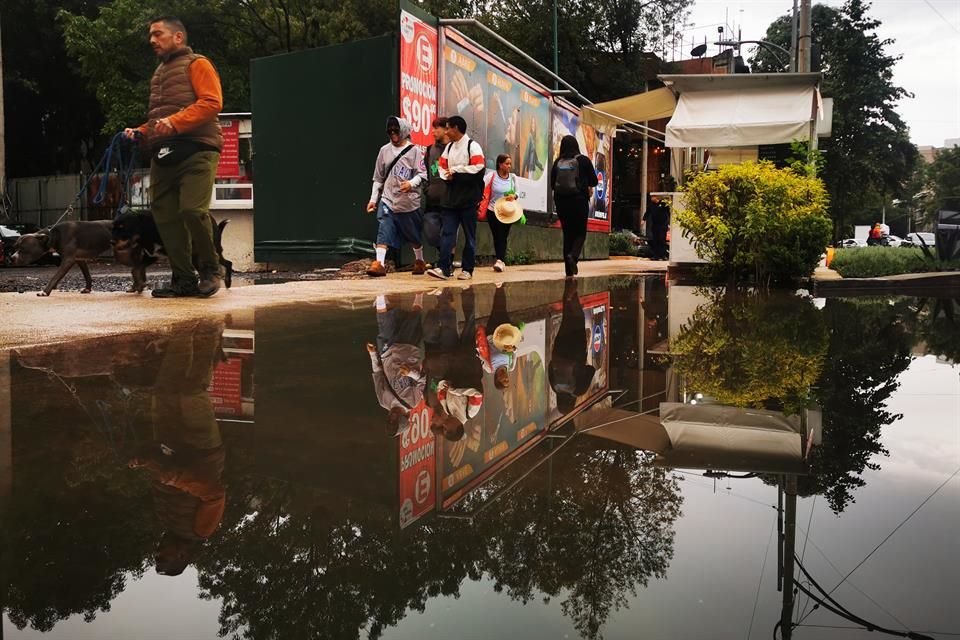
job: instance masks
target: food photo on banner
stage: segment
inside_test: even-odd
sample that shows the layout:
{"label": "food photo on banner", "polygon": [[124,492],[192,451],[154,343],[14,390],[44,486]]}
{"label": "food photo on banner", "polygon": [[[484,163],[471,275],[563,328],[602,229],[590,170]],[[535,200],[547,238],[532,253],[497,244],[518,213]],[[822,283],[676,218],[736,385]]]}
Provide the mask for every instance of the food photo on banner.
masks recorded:
{"label": "food photo on banner", "polygon": [[547,212],[548,170],[550,165],[548,132],[550,104],[546,89],[525,77],[522,73],[489,54],[483,53],[458,32],[447,28],[444,52],[444,84],[440,109],[445,116],[460,114],[467,122],[467,134],[483,147],[488,171],[494,171],[497,155],[504,154],[511,156],[521,205],[526,212]]}
{"label": "food photo on banner", "polygon": [[567,135],[574,135],[578,142],[581,153],[590,159],[597,173],[598,182],[589,206],[588,229],[598,231],[610,231],[610,213],[612,209],[611,192],[611,179],[612,142],[615,135],[615,127],[595,127],[581,123],[578,114],[570,107],[555,105],[552,109],[552,142],[551,163],[559,154],[560,140]]}

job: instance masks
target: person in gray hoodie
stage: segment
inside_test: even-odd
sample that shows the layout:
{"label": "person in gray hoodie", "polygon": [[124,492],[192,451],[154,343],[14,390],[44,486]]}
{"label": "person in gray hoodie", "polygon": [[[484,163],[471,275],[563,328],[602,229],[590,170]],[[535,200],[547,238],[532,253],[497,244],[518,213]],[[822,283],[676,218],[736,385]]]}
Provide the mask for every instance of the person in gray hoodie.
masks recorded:
{"label": "person in gray hoodie", "polygon": [[366,210],[371,213],[376,211],[379,224],[376,243],[376,258],[367,270],[368,276],[377,277],[386,275],[385,260],[387,247],[399,249],[405,240],[413,246],[415,257],[413,275],[421,275],[426,271],[421,240],[422,227],[419,213],[421,196],[419,187],[427,178],[422,148],[409,142],[411,127],[406,120],[392,116],[387,119],[386,130],[389,140],[379,151],[375,165],[372,192]]}

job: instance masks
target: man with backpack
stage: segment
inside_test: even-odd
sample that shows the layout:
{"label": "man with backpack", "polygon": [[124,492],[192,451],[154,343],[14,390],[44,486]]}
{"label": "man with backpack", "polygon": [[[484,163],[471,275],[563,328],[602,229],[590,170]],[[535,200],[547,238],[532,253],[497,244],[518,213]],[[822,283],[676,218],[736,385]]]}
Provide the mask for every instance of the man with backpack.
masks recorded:
{"label": "man with backpack", "polygon": [[563,236],[563,254],[567,278],[576,276],[578,272],[577,264],[585,242],[590,199],[594,188],[598,183],[596,172],[590,159],[580,153],[579,144],[574,136],[566,135],[561,140],[559,154],[551,169],[551,180],[555,209],[561,224]]}
{"label": "man with backpack", "polygon": [[370,277],[381,277],[386,275],[385,259],[387,248],[391,246],[399,250],[405,240],[413,246],[415,260],[412,275],[421,275],[426,271],[421,240],[420,201],[420,184],[427,179],[422,148],[409,141],[411,128],[408,122],[392,115],[387,120],[386,131],[390,140],[380,150],[376,161],[370,200],[366,208],[367,213],[377,211],[378,229],[375,251],[377,256],[366,272]]}
{"label": "man with backpack", "polygon": [[477,209],[482,198],[485,163],[483,151],[479,144],[466,135],[466,122],[461,116],[451,116],[447,123],[447,134],[450,141],[440,158],[439,169],[440,175],[448,184],[442,212],[442,227],[439,266],[428,271],[428,274],[439,279],[449,279],[453,275],[451,253],[455,243],[458,229],[462,227],[465,235],[465,244],[459,280],[471,280],[475,264]]}
{"label": "man with backpack", "polygon": [[[447,137],[447,117],[437,116],[432,123],[432,133],[435,143],[424,148],[424,156],[427,172],[427,182],[424,196],[423,239],[425,243],[437,249],[439,255],[442,231],[442,208],[446,195],[447,185],[445,181],[439,174],[440,159],[449,141]],[[451,260],[455,249],[455,244],[451,254]]]}

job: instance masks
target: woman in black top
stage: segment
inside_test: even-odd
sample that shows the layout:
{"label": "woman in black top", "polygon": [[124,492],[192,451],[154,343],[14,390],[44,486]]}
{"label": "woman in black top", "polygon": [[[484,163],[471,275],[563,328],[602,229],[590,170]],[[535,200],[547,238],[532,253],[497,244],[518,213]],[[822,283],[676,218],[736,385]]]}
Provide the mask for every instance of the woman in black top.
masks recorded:
{"label": "woman in black top", "polygon": [[[586,237],[589,202],[593,189],[598,183],[596,172],[589,158],[581,154],[577,140],[573,135],[567,135],[562,138],[558,157],[553,164],[550,177],[554,190],[555,211],[559,217],[563,234],[563,253],[567,277],[573,277],[578,273],[577,265]],[[576,158],[577,165],[576,189],[572,192],[565,192],[557,182],[558,162]]]}

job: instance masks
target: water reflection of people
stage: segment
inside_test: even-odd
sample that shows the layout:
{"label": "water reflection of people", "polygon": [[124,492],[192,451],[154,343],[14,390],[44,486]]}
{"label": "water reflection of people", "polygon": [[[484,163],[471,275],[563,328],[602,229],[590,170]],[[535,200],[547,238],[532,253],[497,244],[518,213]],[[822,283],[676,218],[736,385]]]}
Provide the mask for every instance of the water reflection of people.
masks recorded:
{"label": "water reflection of people", "polygon": [[506,292],[502,286],[498,286],[495,291],[492,310],[485,327],[477,330],[477,352],[485,371],[493,374],[495,387],[502,392],[510,386],[510,372],[516,367],[516,351],[522,339],[522,329],[512,323],[507,311]]}
{"label": "water reflection of people", "polygon": [[371,361],[374,389],[380,404],[388,413],[388,425],[392,433],[405,427],[411,409],[421,402],[426,381],[422,369],[423,357],[422,294],[417,294],[410,309],[403,309],[398,299],[392,296],[377,296],[376,303],[378,330],[377,344],[368,343],[367,348]]}
{"label": "water reflection of people", "polygon": [[425,344],[425,356],[424,361],[428,379],[427,402],[435,412],[431,426],[435,432],[443,435],[446,439],[457,442],[464,438],[464,425],[477,414],[482,403],[482,372],[481,365],[474,356],[475,348],[475,299],[473,289],[468,288],[459,295],[464,317],[463,328],[458,328],[457,313],[453,303],[453,293],[451,289],[442,289],[438,295],[436,307],[427,312],[424,326]]}
{"label": "water reflection of people", "polygon": [[129,460],[129,467],[144,470],[150,475],[156,517],[163,530],[157,546],[155,560],[157,573],[172,576],[180,575],[197,556],[204,542],[212,536],[223,518],[226,495],[222,477],[225,461],[225,451],[209,393],[214,367],[222,356],[221,344],[222,326],[217,323],[205,323],[190,332],[171,337],[165,347],[154,384],[150,390],[154,441]]}
{"label": "water reflection of people", "polygon": [[557,408],[563,416],[575,409],[577,398],[588,390],[596,372],[595,368],[586,362],[589,342],[589,330],[585,327],[584,310],[578,294],[577,283],[575,279],[567,279],[565,283],[561,324],[553,345],[549,367],[549,377],[550,385],[557,397]]}

